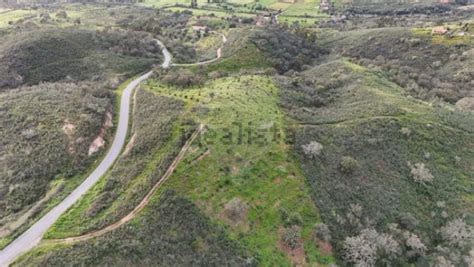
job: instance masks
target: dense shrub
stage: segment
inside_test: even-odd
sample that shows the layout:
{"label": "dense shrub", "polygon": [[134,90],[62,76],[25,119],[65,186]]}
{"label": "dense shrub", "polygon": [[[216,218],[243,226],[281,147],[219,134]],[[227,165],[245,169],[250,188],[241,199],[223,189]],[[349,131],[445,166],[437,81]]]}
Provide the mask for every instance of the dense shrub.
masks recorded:
{"label": "dense shrub", "polygon": [[349,174],[356,170],[358,166],[358,161],[353,158],[349,156],[343,156],[339,164],[339,168],[341,171],[341,172]]}
{"label": "dense shrub", "polygon": [[[470,81],[474,79],[473,64],[473,45],[467,38],[462,39],[459,44],[451,44],[448,40],[434,42],[433,37],[428,34],[414,33],[408,29],[396,28],[385,28],[362,31],[341,32],[333,42],[329,42],[334,55],[340,54],[344,56],[352,58],[362,65],[383,71],[390,79],[406,89],[412,95],[425,100],[440,98],[446,101],[454,103],[463,97],[470,96]],[[465,59],[460,61],[460,57]]]}
{"label": "dense shrub", "polygon": [[331,240],[331,235],[329,227],[325,224],[324,223],[320,223],[316,225],[315,226],[315,233],[316,237],[327,242],[330,242]]}
{"label": "dense shrub", "polygon": [[300,229],[299,227],[294,225],[288,228],[286,228],[283,230],[282,239],[284,243],[292,249],[296,249],[300,244],[300,237],[301,239]]}
{"label": "dense shrub", "polygon": [[155,40],[151,35],[143,32],[139,32],[128,30],[129,31],[121,30],[109,30],[107,29],[102,31],[97,32],[96,37],[96,41],[99,47],[103,49],[107,49],[121,55],[133,56],[138,57],[161,58],[162,56],[161,48]]}
{"label": "dense shrub", "polygon": [[54,29],[52,30],[39,30],[11,36],[3,46],[0,58],[0,88],[14,88],[23,84],[32,85],[42,82],[54,82],[64,80],[71,81],[96,80],[107,80],[109,75],[118,74],[134,74],[143,70],[162,57],[161,51],[156,42],[146,35],[138,33],[121,31],[103,31],[98,33],[89,30],[67,29]]}
{"label": "dense shrub", "polygon": [[169,85],[172,85],[180,87],[189,87],[194,86],[201,85],[203,84],[205,80],[204,75],[201,74],[197,72],[193,72],[187,69],[183,69],[175,68],[165,72],[162,77],[162,82]]}
{"label": "dense shrub", "polygon": [[125,20],[119,23],[122,27],[132,30],[151,33],[159,38],[170,51],[173,55],[173,61],[176,63],[187,63],[196,61],[196,51],[192,44],[192,43],[200,38],[200,34],[199,36],[187,28],[187,23],[192,16],[186,12],[169,12],[160,10],[155,13],[157,14],[143,16],[129,20]]}
{"label": "dense shrub", "polygon": [[314,42],[308,40],[304,33],[300,33],[296,31],[276,26],[270,26],[263,30],[257,31],[250,39],[258,48],[266,54],[269,60],[278,71],[280,73],[284,73],[290,70],[301,71],[304,64],[310,64],[321,54],[322,50],[316,46]]}
{"label": "dense shrub", "polygon": [[[474,153],[465,147],[473,146],[472,129],[459,131],[452,128],[463,129],[464,125],[472,124],[472,118],[465,117],[464,113],[431,106],[403,95],[403,89],[390,82],[380,73],[346,61],[326,63],[290,77],[279,77],[275,79],[281,87],[281,104],[289,116],[297,122],[296,131],[288,133],[295,135],[293,149],[298,155],[303,170],[314,192],[313,197],[324,223],[330,228],[332,246],[337,254],[343,258],[346,238],[350,238],[346,245],[347,261],[354,265],[358,258],[377,266],[388,264],[399,265],[431,260],[434,255],[442,257],[455,265],[460,263],[460,259],[469,255],[465,248],[454,248],[446,253],[436,252],[435,246],[447,246],[438,232],[452,216],[460,217],[466,212],[470,215],[469,186],[471,167],[461,162],[474,160]],[[391,235],[401,247],[397,257],[381,253],[360,233],[364,229],[372,229],[378,233]],[[315,162],[302,148],[315,140],[324,144],[324,150]],[[399,233],[385,232],[388,224],[398,222],[403,229]],[[430,161],[409,167],[406,162],[419,162],[420,158]],[[367,250],[358,251],[364,244],[368,245]],[[417,186],[422,180],[427,186]],[[462,255],[455,259],[449,255]],[[351,175],[341,175],[341,171],[346,173]]]}
{"label": "dense shrub", "polygon": [[5,92],[0,94],[0,147],[0,165],[3,166],[0,170],[0,199],[0,218],[5,218],[10,214],[21,211],[24,207],[40,199],[49,187],[49,182],[59,174],[66,178],[84,169],[92,159],[88,155],[89,145],[98,133],[107,110],[111,109],[111,94],[107,91],[100,88],[97,84],[87,83],[80,84],[62,83],[49,84],[46,83],[31,87],[23,87]]}

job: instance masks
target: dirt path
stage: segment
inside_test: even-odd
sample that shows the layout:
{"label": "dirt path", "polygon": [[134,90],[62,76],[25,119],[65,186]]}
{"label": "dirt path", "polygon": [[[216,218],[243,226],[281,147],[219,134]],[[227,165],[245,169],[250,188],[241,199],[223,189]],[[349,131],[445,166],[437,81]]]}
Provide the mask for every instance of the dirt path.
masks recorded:
{"label": "dirt path", "polygon": [[[173,63],[172,66],[196,66],[208,64],[214,62],[218,60],[222,57],[222,47],[219,47],[216,51],[216,58],[204,61],[193,63],[185,63],[181,64],[177,63]],[[224,45],[227,41],[227,39],[225,35],[217,32],[211,32],[222,36],[222,42]]]}
{"label": "dirt path", "polygon": [[88,240],[105,234],[118,228],[132,219],[137,216],[140,211],[148,204],[150,200],[153,195],[160,187],[171,175],[176,168],[178,164],[184,156],[189,148],[193,142],[199,135],[203,129],[203,124],[200,124],[196,130],[187,141],[182,148],[165,173],[157,183],[153,187],[147,194],[139,204],[128,214],[124,217],[118,221],[102,229],[89,233],[80,236],[72,237],[61,239],[54,239],[45,241],[48,243],[70,243]]}

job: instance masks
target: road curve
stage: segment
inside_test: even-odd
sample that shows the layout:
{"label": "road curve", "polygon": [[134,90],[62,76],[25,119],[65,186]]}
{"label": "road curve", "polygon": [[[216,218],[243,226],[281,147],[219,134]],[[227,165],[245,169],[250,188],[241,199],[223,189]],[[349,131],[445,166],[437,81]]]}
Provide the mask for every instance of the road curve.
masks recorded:
{"label": "road curve", "polygon": [[[130,97],[133,91],[140,83],[148,78],[152,74],[151,70],[129,83],[123,92],[121,97],[119,121],[113,142],[107,154],[97,168],[70,194],[61,202],[35,223],[26,231],[12,242],[0,252],[0,267],[8,266],[19,256],[31,249],[39,243],[45,233],[67,209],[71,207],[86,192],[100,179],[113,164],[118,157],[125,143],[128,128],[130,105]],[[159,40],[156,40],[159,45],[162,49],[164,60],[161,68],[168,68],[171,63],[171,55],[169,52]]]}

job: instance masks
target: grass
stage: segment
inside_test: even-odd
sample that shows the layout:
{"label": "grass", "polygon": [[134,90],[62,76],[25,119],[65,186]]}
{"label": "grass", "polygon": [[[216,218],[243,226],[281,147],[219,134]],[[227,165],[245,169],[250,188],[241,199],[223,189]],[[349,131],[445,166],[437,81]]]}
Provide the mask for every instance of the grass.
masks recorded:
{"label": "grass", "polygon": [[297,1],[291,5],[284,9],[285,13],[285,15],[302,16],[309,15],[321,15],[319,11],[319,0],[305,0],[303,1]]}
{"label": "grass", "polygon": [[248,44],[237,53],[229,56],[224,57],[220,60],[214,64],[210,65],[205,68],[207,72],[217,71],[232,72],[237,72],[241,70],[248,69],[258,70],[258,69],[271,67],[270,65],[264,57],[253,44]]}
{"label": "grass", "polygon": [[452,24],[448,25],[444,25],[444,27],[449,28],[454,32],[454,36],[450,38],[446,36],[440,35],[431,35],[431,28],[412,28],[411,33],[415,36],[431,39],[433,45],[453,46],[460,45],[467,45],[472,47],[474,44],[474,37],[468,34],[462,36],[458,36],[459,30],[460,30],[460,26],[456,24]]}
{"label": "grass", "polygon": [[33,10],[19,9],[17,10],[11,10],[1,11],[0,9],[0,28],[5,28],[9,26],[9,22],[15,22],[19,20],[28,16],[36,15],[38,12]]}
{"label": "grass", "polygon": [[[273,265],[290,265],[289,261],[275,245],[279,242],[278,229],[284,226],[281,209],[302,217],[301,226],[308,259],[319,263],[331,263],[331,257],[321,255],[311,242],[312,227],[319,221],[318,213],[309,196],[304,179],[283,141],[284,135],[285,116],[277,107],[278,90],[268,78],[256,76],[242,76],[238,78],[225,78],[214,81],[201,88],[178,90],[149,82],[148,87],[160,94],[178,98],[191,103],[199,103],[209,109],[206,115],[196,116],[195,120],[203,123],[211,129],[201,139],[199,144],[195,144],[194,152],[189,154],[178,167],[165,186],[187,196],[192,200],[214,220],[225,225],[226,220],[222,218],[224,204],[236,197],[248,204],[248,216],[243,224],[247,224],[250,228],[226,225],[232,238],[238,240],[245,248],[256,252],[258,261],[262,266]],[[238,130],[235,123],[242,123],[244,131],[249,128],[253,131],[274,125],[275,129],[282,139],[271,141],[274,133],[268,128],[260,139],[248,144],[248,135],[244,134],[242,144],[237,144]],[[228,130],[234,135],[234,143],[224,145],[220,135]],[[205,151],[209,151],[207,156],[196,162]]]}
{"label": "grass", "polygon": [[271,64],[259,49],[249,41],[248,36],[254,31],[250,27],[248,30],[236,29],[231,29],[226,36],[227,36],[227,41],[222,48],[222,58],[214,63],[207,65],[190,67],[191,70],[196,71],[204,70],[204,72],[208,73],[216,71],[227,73],[238,73],[239,71],[252,70],[262,70],[271,67]]}
{"label": "grass", "polygon": [[[189,152],[179,164],[174,173],[154,197],[151,206],[147,208],[125,227],[120,230],[131,229],[147,232],[141,222],[150,219],[153,203],[162,203],[158,196],[170,190],[191,200],[205,216],[209,216],[213,224],[225,230],[226,236],[239,247],[251,253],[253,258],[262,266],[275,265],[291,266],[291,262],[286,254],[276,245],[281,241],[280,230],[293,224],[299,224],[305,253],[302,260],[310,264],[328,264],[333,261],[332,255],[323,255],[313,240],[313,226],[320,221],[317,209],[314,205],[304,178],[284,140],[286,117],[278,106],[278,90],[269,78],[257,76],[242,76],[225,78],[207,82],[206,87],[182,89],[165,86],[155,81],[149,81],[143,86],[158,96],[171,98],[185,103],[187,118],[205,124],[208,129],[205,134],[196,140]],[[86,196],[60,219],[47,234],[47,239],[72,235],[82,232],[92,219],[84,220],[85,211],[92,206],[109,178],[104,178]],[[224,206],[235,197],[244,203],[247,211],[241,222],[232,224],[225,215]],[[69,262],[74,261],[69,255],[70,248],[52,249],[53,255],[60,255]],[[86,249],[88,242],[75,249],[86,258],[91,259],[91,252]],[[110,233],[100,239],[97,249],[105,253],[101,248],[112,239]],[[221,140],[221,134],[227,130],[233,134],[233,142],[227,143]],[[35,251],[25,257],[30,260],[40,260],[45,253]],[[237,143],[238,130],[235,123],[243,123],[242,145]],[[125,201],[113,203],[107,210],[124,209]],[[248,129],[253,131],[255,141],[249,142]],[[121,196],[126,196],[135,182],[128,184],[129,188]],[[107,212],[95,217],[109,216],[115,214]],[[139,181],[141,176],[137,176],[133,181]],[[148,166],[156,165],[152,160]],[[280,137],[272,141],[276,134]],[[145,167],[143,173],[150,168]]]}
{"label": "grass", "polygon": [[[147,190],[159,179],[166,169],[171,159],[173,159],[180,147],[181,141],[179,121],[175,121],[180,111],[180,104],[176,101],[166,100],[166,98],[154,96],[148,92],[141,90],[137,92],[137,106],[133,115],[133,124],[131,133],[134,144],[124,152],[113,167],[83,198],[64,214],[46,234],[45,238],[59,238],[77,235],[99,228],[118,220],[137,205]],[[153,113],[157,116],[149,116]],[[84,221],[84,217],[89,218]]]}
{"label": "grass", "polygon": [[311,26],[315,25],[316,22],[320,21],[321,18],[305,17],[290,16],[282,15],[278,17],[279,24],[280,23],[286,23],[290,25],[297,23],[298,24],[302,26]]}
{"label": "grass", "polygon": [[216,53],[217,49],[223,46],[224,45],[222,39],[221,35],[217,34],[210,33],[209,36],[200,38],[195,44],[196,53],[197,55],[198,61],[201,61],[208,60],[216,58],[217,54]]}
{"label": "grass", "polygon": [[167,191],[153,200],[144,212],[144,216],[131,222],[128,227],[119,229],[95,240],[73,245],[44,244],[18,259],[12,266],[34,266],[43,265],[54,266],[73,265],[102,266],[112,262],[118,266],[129,265],[147,266],[154,265],[158,262],[166,266],[177,265],[187,266],[196,264],[202,266],[224,266],[235,265],[242,266],[251,254],[239,247],[236,243],[228,238],[222,228],[212,223],[198,210],[194,204],[171,191]]}

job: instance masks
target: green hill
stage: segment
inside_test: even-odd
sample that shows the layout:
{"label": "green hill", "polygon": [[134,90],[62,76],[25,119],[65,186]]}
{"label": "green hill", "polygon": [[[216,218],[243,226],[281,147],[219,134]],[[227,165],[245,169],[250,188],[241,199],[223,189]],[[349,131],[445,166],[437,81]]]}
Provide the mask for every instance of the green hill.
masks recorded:
{"label": "green hill", "polygon": [[2,46],[2,54],[0,58],[1,73],[0,80],[0,88],[13,88],[23,84],[33,85],[43,82],[97,80],[109,82],[109,79],[125,77],[138,73],[144,70],[155,62],[160,62],[161,50],[151,38],[130,32],[116,31],[102,31],[98,32],[89,30],[51,28],[51,29],[33,31],[20,34],[10,35]]}
{"label": "green hill", "polygon": [[25,212],[46,195],[48,191],[54,192],[60,189],[64,189],[63,181],[73,180],[73,176],[86,171],[88,166],[96,159],[97,155],[89,155],[89,146],[96,137],[106,120],[106,113],[112,111],[112,94],[93,83],[74,84],[70,83],[45,83],[36,86],[19,88],[0,93],[0,118],[1,132],[0,143],[2,148],[0,152],[0,214],[0,239],[17,229],[15,221]]}
{"label": "green hill", "polygon": [[21,266],[33,266],[44,265],[53,266],[76,265],[101,266],[105,265],[124,266],[136,265],[147,266],[195,265],[206,266],[219,265],[244,266],[249,255],[228,238],[220,227],[210,222],[194,204],[170,191],[166,191],[159,198],[155,198],[145,211],[146,215],[132,222],[132,226],[119,229],[111,234],[100,238],[94,241],[71,246],[58,250],[53,245],[44,257],[36,258],[30,256],[24,257]]}
{"label": "green hill", "polygon": [[[342,257],[355,251],[348,252],[346,238],[358,235],[362,229],[375,229],[381,233],[391,234],[399,243],[400,251],[395,255],[376,255],[379,264],[391,257],[391,261],[402,264],[426,261],[440,255],[436,246],[449,247],[449,241],[440,236],[439,230],[450,221],[463,217],[471,223],[473,218],[472,181],[474,154],[472,150],[474,143],[474,122],[472,114],[459,111],[448,105],[434,106],[407,96],[403,89],[386,79],[382,74],[343,60],[338,60],[321,65],[304,72],[291,82],[282,81],[282,104],[292,118],[296,120],[293,127],[296,141],[294,148],[299,157],[304,172],[312,188],[312,196],[321,213],[324,222],[330,227],[333,245]],[[403,237],[397,237],[393,230],[394,226],[418,236],[426,247],[424,253],[417,255]],[[468,247],[461,247],[453,250],[462,253],[468,253]],[[461,264],[463,260],[459,258],[457,264]],[[309,145],[313,142],[313,150]]]}

